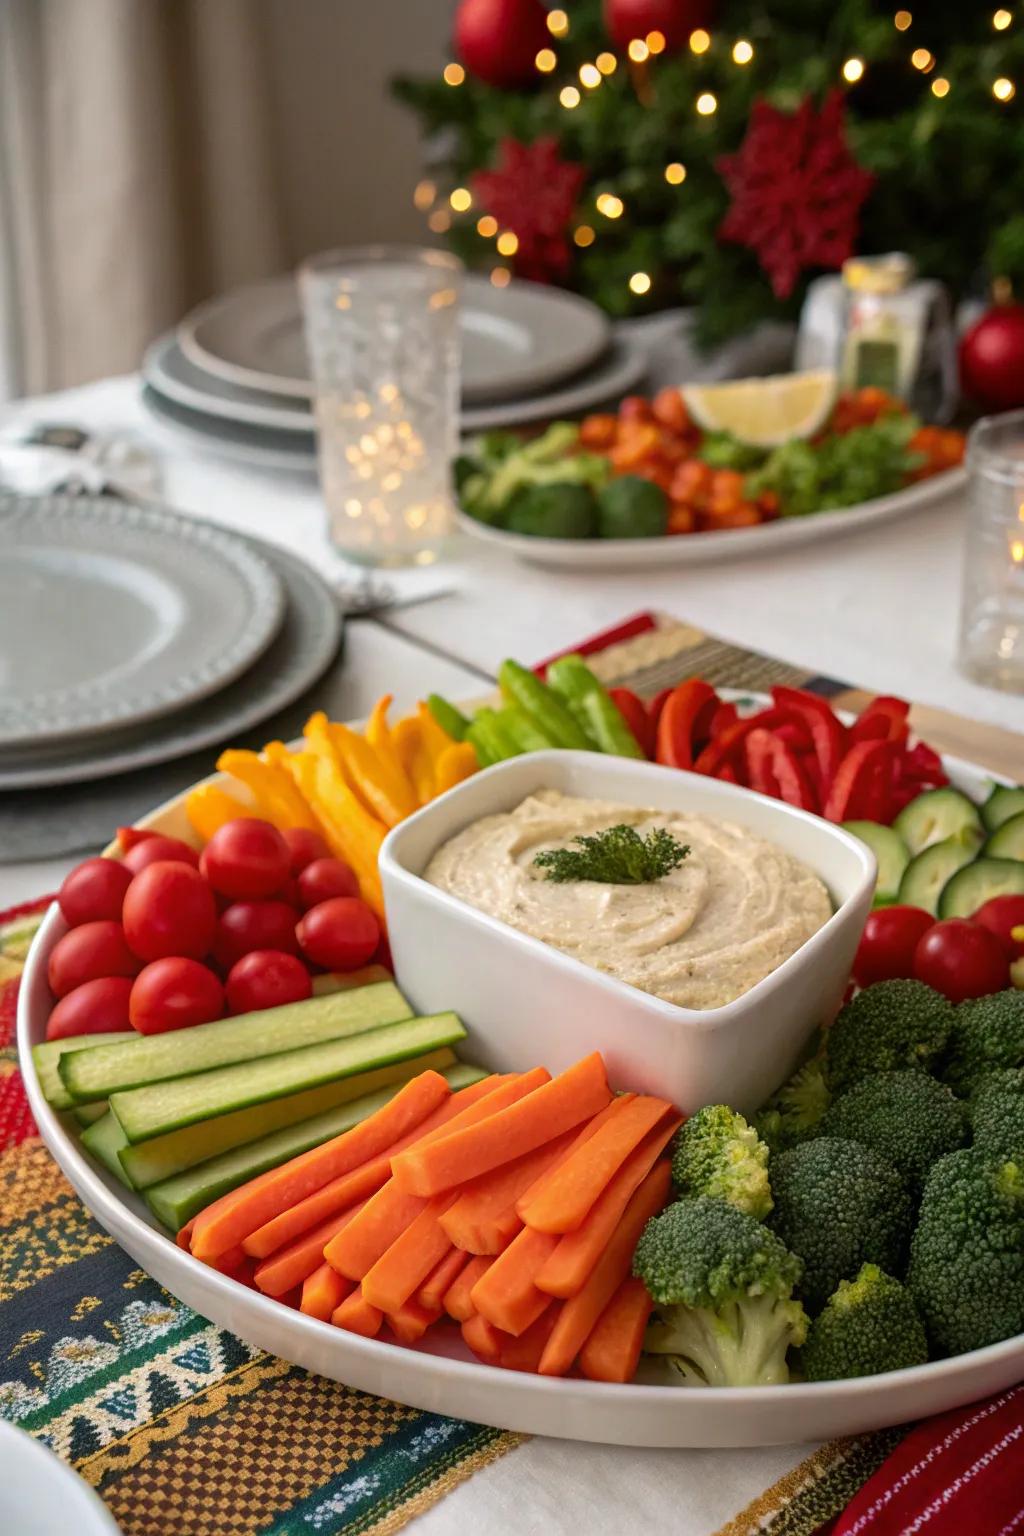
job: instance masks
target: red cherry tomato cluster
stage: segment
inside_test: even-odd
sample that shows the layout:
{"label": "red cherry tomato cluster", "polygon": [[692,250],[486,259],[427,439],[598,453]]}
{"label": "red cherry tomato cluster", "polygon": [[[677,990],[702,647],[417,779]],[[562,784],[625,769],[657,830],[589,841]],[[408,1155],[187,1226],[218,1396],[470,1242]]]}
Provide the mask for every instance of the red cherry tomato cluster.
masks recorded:
{"label": "red cherry tomato cluster", "polygon": [[308,828],[282,833],[266,821],[246,817],[222,825],[200,855],[182,840],[126,828],[118,829],[122,859],[89,858],[68,875],[57,898],[70,930],[53,946],[47,976],[57,1002],[48,1021],[48,1039],[132,1027],[145,1035],[302,1000],[312,995],[312,969],[353,970],[367,963],[383,946],[378,918],[358,895],[358,881],[349,866],[331,856],[323,837]]}
{"label": "red cherry tomato cluster", "polygon": [[1024,896],[1007,895],[991,899],[970,918],[951,918],[938,921],[923,910],[908,906],[882,907],[869,915],[855,960],[852,974],[861,987],[893,978],[915,978],[935,988],[955,1003],[1006,989],[1010,984],[1010,966],[1024,955]]}

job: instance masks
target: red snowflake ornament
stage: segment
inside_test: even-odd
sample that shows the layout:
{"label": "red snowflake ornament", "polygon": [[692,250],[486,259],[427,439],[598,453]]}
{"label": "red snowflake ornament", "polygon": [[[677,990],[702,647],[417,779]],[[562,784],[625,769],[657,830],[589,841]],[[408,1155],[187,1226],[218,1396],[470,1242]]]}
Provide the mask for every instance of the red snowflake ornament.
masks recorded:
{"label": "red snowflake ornament", "polygon": [[845,105],[841,91],[831,91],[819,113],[808,95],[795,113],[786,113],[761,100],[754,104],[744,141],[736,154],[720,158],[716,165],[732,195],[732,204],[719,229],[719,237],[752,248],[769,279],[777,299],[790,296],[802,271],[815,267],[838,269],[853,252],[861,209],[875,178],[855,162],[845,138]]}
{"label": "red snowflake ornament", "polygon": [[528,144],[507,137],[501,142],[499,163],[493,170],[477,173],[470,182],[477,203],[495,218],[502,230],[512,231],[519,241],[514,266],[520,276],[547,283],[564,276],[571,263],[571,251],[567,234],[586,172],[583,166],[561,159],[558,141],[548,135]]}

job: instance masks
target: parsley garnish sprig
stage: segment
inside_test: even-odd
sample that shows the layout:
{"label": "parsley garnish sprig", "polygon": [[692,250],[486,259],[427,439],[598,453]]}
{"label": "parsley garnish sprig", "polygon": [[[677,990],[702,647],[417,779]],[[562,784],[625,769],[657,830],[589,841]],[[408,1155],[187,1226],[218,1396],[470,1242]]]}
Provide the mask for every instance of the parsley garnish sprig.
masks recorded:
{"label": "parsley garnish sprig", "polygon": [[681,865],[690,852],[690,846],[680,844],[667,829],[655,828],[642,837],[632,826],[618,824],[596,834],[576,836],[573,841],[576,847],[546,850],[534,856],[534,865],[545,871],[545,878],[558,883],[582,881],[629,885],[653,883]]}

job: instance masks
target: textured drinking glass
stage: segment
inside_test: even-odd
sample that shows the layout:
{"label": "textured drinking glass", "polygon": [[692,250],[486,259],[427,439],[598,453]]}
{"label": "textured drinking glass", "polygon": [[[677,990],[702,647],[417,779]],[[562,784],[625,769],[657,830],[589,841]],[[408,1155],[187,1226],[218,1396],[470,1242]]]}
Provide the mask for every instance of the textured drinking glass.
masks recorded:
{"label": "textured drinking glass", "polygon": [[1024,693],[1024,410],[979,420],[968,437],[967,462],[970,478],[970,503],[965,537],[959,663],[962,671],[984,685]]}
{"label": "textured drinking glass", "polygon": [[462,268],[458,259],[439,251],[380,246],[336,251],[311,259],[299,270],[306,339],[314,379],[320,477],[332,541],[348,559],[369,565],[397,566],[428,563],[437,558],[453,525],[451,466],[457,447],[460,349],[459,314]]}

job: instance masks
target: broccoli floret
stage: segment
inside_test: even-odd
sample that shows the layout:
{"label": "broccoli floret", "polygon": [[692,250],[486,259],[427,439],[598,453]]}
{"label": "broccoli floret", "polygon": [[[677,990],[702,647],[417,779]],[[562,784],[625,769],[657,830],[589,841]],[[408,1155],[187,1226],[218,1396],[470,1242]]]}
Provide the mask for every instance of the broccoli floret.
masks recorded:
{"label": "broccoli floret", "polygon": [[852,1278],[863,1263],[876,1263],[889,1273],[901,1274],[912,1223],[912,1205],[904,1177],[882,1155],[861,1143],[834,1137],[819,1137],[778,1155],[771,1162],[771,1177],[775,1206],[769,1223],[786,1246],[804,1260],[805,1270],[799,1293],[813,1313],[822,1307],[842,1279]]}
{"label": "broccoli floret", "polygon": [[742,1115],[723,1105],[705,1106],[686,1121],[679,1133],[672,1161],[672,1177],[677,1190],[683,1196],[706,1196],[722,1200],[760,1220],[771,1210],[772,1202],[767,1170],[768,1149]]}
{"label": "broccoli floret", "polygon": [[947,1155],[934,1166],[925,1185],[917,1226],[913,1236],[907,1284],[921,1312],[933,1352],[953,1355],[980,1348],[1024,1332],[1024,1164],[976,1149],[964,1149]]}
{"label": "broccoli floret", "polygon": [[940,1157],[962,1146],[968,1138],[967,1110],[947,1086],[920,1071],[911,1069],[880,1074],[862,1080],[836,1100],[821,1121],[821,1134],[858,1141],[878,1152],[905,1175],[912,1189],[920,1189],[932,1164]]}
{"label": "broccoli floret", "polygon": [[916,980],[900,979],[880,982],[861,991],[839,1012],[826,1037],[827,1066],[826,1073],[832,1092],[839,1093],[870,1074],[912,1067],[928,1070],[944,1050],[953,1022],[954,1006],[937,991]]}
{"label": "broccoli floret", "polygon": [[842,1281],[819,1316],[811,1324],[800,1356],[804,1376],[814,1382],[872,1375],[922,1364],[928,1360],[928,1346],[924,1327],[912,1297],[900,1282],[873,1264],[864,1264],[854,1281]]}
{"label": "broccoli floret", "polygon": [[961,1003],[954,1011],[953,1022],[941,1075],[956,1094],[968,1097],[981,1078],[994,1070],[1024,1066],[1024,992],[1013,989]]}
{"label": "broccoli floret", "polygon": [[1024,1069],[1003,1069],[981,1078],[972,1096],[969,1108],[975,1147],[1006,1156],[1014,1156],[1024,1160]]}
{"label": "broccoli floret", "polygon": [[655,1303],[655,1315],[646,1333],[645,1351],[666,1359],[691,1385],[736,1386],[785,1383],[789,1378],[786,1356],[790,1346],[799,1346],[806,1334],[807,1316],[792,1294],[801,1272],[801,1263],[770,1230],[752,1217],[719,1200],[703,1197],[681,1199],[647,1224],[634,1253],[633,1273],[644,1282]]}
{"label": "broccoli floret", "polygon": [[803,1064],[754,1116],[752,1125],[774,1154],[797,1144],[815,1132],[830,1103],[830,1094],[825,1078],[822,1058],[818,1055]]}

